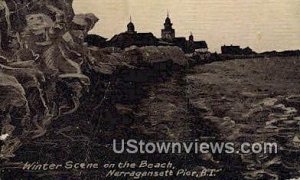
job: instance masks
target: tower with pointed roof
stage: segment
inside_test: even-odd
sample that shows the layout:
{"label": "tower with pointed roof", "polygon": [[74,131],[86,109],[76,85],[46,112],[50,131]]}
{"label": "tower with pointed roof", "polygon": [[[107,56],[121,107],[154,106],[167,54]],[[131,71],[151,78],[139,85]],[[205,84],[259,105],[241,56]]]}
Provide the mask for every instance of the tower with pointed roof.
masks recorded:
{"label": "tower with pointed roof", "polygon": [[131,16],[130,17],[130,21],[127,26],[127,33],[133,34],[136,33],[134,24],[133,24]]}
{"label": "tower with pointed roof", "polygon": [[173,26],[173,25],[169,16],[169,11],[167,14],[167,18],[165,19],[164,28],[163,30],[162,28],[161,35],[163,40],[172,41],[175,39],[175,31],[172,26]]}

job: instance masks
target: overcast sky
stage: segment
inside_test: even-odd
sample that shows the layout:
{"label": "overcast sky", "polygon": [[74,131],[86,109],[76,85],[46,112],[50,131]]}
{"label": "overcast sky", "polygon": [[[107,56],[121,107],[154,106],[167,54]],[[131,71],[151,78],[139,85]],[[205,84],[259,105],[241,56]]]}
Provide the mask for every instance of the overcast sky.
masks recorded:
{"label": "overcast sky", "polygon": [[196,40],[206,40],[211,51],[220,51],[220,46],[226,44],[235,44],[244,47],[249,46],[258,52],[272,50],[300,49],[300,0],[74,0],[74,8],[76,13],[94,13],[100,20],[91,33],[96,33],[107,38],[111,38],[116,33],[124,32],[129,21],[130,14],[138,32],[153,32],[155,36],[160,37],[166,15],[168,9],[170,12],[170,16],[176,31],[176,36],[181,36],[188,37],[192,31]]}

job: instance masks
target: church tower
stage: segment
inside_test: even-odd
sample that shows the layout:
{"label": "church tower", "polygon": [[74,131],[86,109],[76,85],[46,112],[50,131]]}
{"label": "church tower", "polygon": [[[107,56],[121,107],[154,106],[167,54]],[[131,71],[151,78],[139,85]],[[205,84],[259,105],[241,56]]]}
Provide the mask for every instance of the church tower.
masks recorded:
{"label": "church tower", "polygon": [[173,25],[169,16],[169,11],[167,14],[167,18],[165,19],[164,28],[165,29],[162,29],[161,35],[163,40],[171,41],[175,39],[175,31],[172,27]]}
{"label": "church tower", "polygon": [[133,34],[136,33],[134,24],[132,23],[132,19],[130,15],[130,21],[127,26],[127,33]]}

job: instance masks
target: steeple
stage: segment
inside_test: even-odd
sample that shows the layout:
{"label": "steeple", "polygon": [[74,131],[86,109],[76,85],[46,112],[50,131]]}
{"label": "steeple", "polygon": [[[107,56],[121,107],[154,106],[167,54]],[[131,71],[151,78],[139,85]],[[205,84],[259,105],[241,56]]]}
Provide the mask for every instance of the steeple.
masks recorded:
{"label": "steeple", "polygon": [[167,11],[167,16],[165,20],[164,27],[164,29],[162,29],[162,38],[163,40],[172,41],[174,38],[175,40],[175,31],[172,27],[173,25],[171,21],[169,11]]}
{"label": "steeple", "polygon": [[132,18],[130,14],[130,20],[129,18],[130,21],[127,26],[127,32],[130,33],[137,33],[135,31],[135,27],[132,21]]}
{"label": "steeple", "polygon": [[172,25],[173,25],[171,22],[169,11],[167,11],[167,16],[165,20],[164,27],[165,25],[165,29],[172,29]]}

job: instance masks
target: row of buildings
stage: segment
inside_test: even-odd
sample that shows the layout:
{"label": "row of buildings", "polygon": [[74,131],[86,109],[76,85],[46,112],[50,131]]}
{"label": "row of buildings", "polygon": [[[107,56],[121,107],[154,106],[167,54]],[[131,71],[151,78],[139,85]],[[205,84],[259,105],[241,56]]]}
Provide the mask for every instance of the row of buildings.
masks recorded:
{"label": "row of buildings", "polygon": [[195,41],[192,32],[189,37],[188,40],[184,37],[176,37],[175,30],[168,14],[165,20],[164,25],[164,29],[161,30],[161,38],[156,38],[151,32],[147,33],[140,33],[135,30],[135,26],[131,19],[127,26],[127,31],[121,33],[114,36],[109,40],[108,40],[97,35],[88,35],[85,40],[88,44],[92,46],[96,46],[101,48],[108,47],[117,47],[123,49],[134,45],[139,47],[146,46],[177,46],[181,48],[185,53],[191,53],[196,52],[203,53],[208,52],[208,47],[206,41]]}
{"label": "row of buildings", "polygon": [[222,54],[231,55],[252,55],[257,53],[253,51],[250,47],[242,48],[239,46],[235,45],[231,45],[229,46],[225,45],[221,47],[221,50]]}
{"label": "row of buildings", "polygon": [[[88,35],[85,40],[90,46],[94,46],[102,48],[109,47],[115,47],[123,49],[134,45],[139,47],[148,46],[177,46],[181,48],[185,53],[193,53],[195,52],[200,53],[204,53],[208,52],[208,44],[204,41],[195,41],[192,32],[189,37],[188,40],[184,37],[176,37],[176,33],[170,18],[168,14],[165,20],[164,25],[164,29],[161,30],[161,38],[156,38],[151,32],[147,33],[140,33],[135,30],[135,26],[131,19],[127,26],[127,31],[121,33],[114,36],[109,40],[100,36],[96,35]],[[242,48],[240,46],[230,45],[231,46],[223,45],[221,49],[222,54],[233,55],[247,55],[256,54],[250,47]]]}

